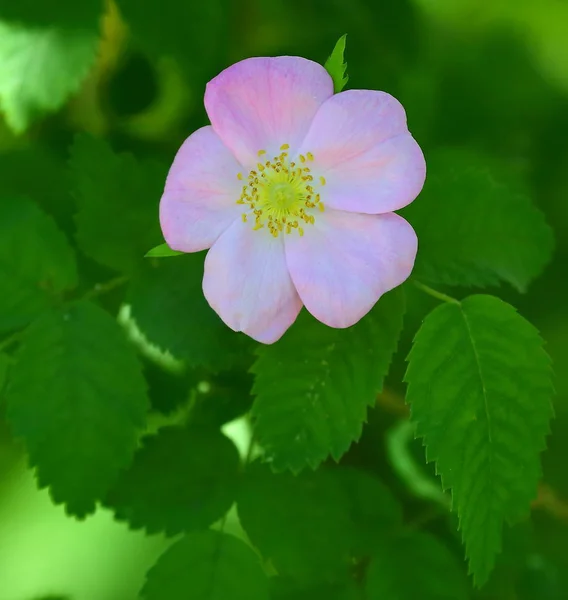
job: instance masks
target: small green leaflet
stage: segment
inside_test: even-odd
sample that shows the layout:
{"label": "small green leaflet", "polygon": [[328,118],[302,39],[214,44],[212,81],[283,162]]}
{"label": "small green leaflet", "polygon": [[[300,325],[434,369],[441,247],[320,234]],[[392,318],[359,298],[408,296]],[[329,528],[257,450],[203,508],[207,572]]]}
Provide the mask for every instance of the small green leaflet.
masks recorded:
{"label": "small green leaflet", "polygon": [[268,581],[258,558],[252,549],[243,542],[230,535],[210,530],[187,535],[168,549],[148,572],[146,582],[139,596],[146,600],[182,599],[187,600],[269,600],[269,588]]}
{"label": "small green leaflet", "polygon": [[176,256],[183,254],[183,252],[173,250],[165,243],[157,246],[153,248],[145,254],[145,257],[150,258],[156,258]]}
{"label": "small green leaflet", "polygon": [[69,513],[81,518],[94,511],[96,502],[104,497],[118,475],[132,460],[140,431],[145,425],[148,402],[145,383],[134,348],[127,342],[122,330],[111,316],[96,305],[82,301],[73,305],[45,312],[26,329],[14,364],[11,368],[9,383],[6,391],[7,417],[15,435],[24,439],[29,453],[31,467],[36,467],[39,487],[49,486],[54,503],[64,503]]}
{"label": "small green leaflet", "polygon": [[553,411],[551,401],[553,393],[550,361],[537,330],[508,304],[495,297],[475,294],[460,302],[442,304],[428,316],[415,337],[405,378],[409,385],[407,395],[418,436],[423,438],[428,461],[435,461],[444,489],[452,489],[453,509],[457,512],[471,572],[478,586],[487,581],[501,547],[503,522],[513,523],[527,514],[541,474],[539,454],[544,448]]}
{"label": "small green leaflet", "polygon": [[115,510],[116,519],[127,521],[132,529],[144,528],[148,534],[162,532],[171,535],[209,527],[227,512],[235,500],[239,466],[239,455],[233,443],[216,428],[188,428],[169,426],[159,430],[157,434],[145,437],[129,468],[123,472],[105,500],[105,505]]}
{"label": "small green leaflet", "polygon": [[347,35],[345,34],[339,38],[331,54],[325,63],[324,67],[333,79],[335,93],[341,92],[347,83],[349,78],[346,73],[347,64],[344,60],[344,56],[346,45],[346,39]]}
{"label": "small green leaflet", "polygon": [[17,133],[23,133],[35,118],[44,113],[58,110],[77,89],[95,60],[98,37],[97,30],[72,29],[66,30],[53,27],[27,29],[18,24],[9,24],[0,21],[0,107],[4,113],[8,125]]}
{"label": "small green leaflet", "polygon": [[255,421],[255,434],[273,468],[277,470],[290,469],[297,473],[307,466],[315,468],[330,455],[337,461],[361,435],[363,425],[366,421],[368,407],[375,403],[377,394],[381,389],[397,344],[403,321],[404,299],[402,289],[398,288],[383,296],[367,316],[358,323],[346,329],[333,329],[318,322],[305,311],[300,314],[296,322],[278,343],[258,348],[258,358],[252,368],[255,378],[253,392],[256,396],[251,413]]}

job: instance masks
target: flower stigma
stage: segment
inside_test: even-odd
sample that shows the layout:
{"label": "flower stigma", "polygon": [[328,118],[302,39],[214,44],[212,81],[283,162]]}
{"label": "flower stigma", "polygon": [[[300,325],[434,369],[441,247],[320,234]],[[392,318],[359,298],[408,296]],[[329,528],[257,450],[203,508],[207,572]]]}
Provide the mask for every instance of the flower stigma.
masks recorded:
{"label": "flower stigma", "polygon": [[[266,154],[264,150],[259,150],[257,168],[250,171],[237,204],[247,205],[246,211],[242,215],[243,222],[251,222],[254,230],[267,229],[273,237],[277,238],[281,232],[288,234],[296,231],[300,236],[304,236],[304,227],[315,223],[314,212],[324,212],[324,205],[316,188],[326,185],[325,179],[320,176],[316,184],[308,164],[315,159],[311,152],[299,156],[294,160],[289,160],[289,144],[284,144],[280,147],[281,153],[272,159],[262,162]],[[239,180],[244,181],[243,173],[237,175]]]}

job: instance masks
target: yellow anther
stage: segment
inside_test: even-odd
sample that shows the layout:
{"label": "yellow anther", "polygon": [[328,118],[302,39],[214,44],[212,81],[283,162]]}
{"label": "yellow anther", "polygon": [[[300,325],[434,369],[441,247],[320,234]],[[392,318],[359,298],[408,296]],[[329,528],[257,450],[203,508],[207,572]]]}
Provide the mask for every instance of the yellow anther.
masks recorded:
{"label": "yellow anther", "polygon": [[299,155],[300,161],[303,163],[305,163],[306,159],[304,155]]}
{"label": "yellow anther", "polygon": [[242,181],[243,180],[243,176],[242,173],[239,172],[237,175],[237,179]]}
{"label": "yellow anther", "polygon": [[308,160],[312,161],[314,160],[314,156],[311,152],[307,152],[306,156]]}
{"label": "yellow anther", "polygon": [[298,232],[301,237],[304,235],[304,230],[300,227],[298,227]]}
{"label": "yellow anther", "polygon": [[280,146],[280,150],[286,150],[290,148],[289,144],[284,144]]}
{"label": "yellow anther", "polygon": [[242,220],[245,224],[247,221],[247,215],[248,214],[244,213],[240,216],[242,216]]}
{"label": "yellow anther", "polygon": [[259,150],[257,154],[258,156],[259,157],[260,157],[265,154],[266,154],[266,150]]}
{"label": "yellow anther", "polygon": [[326,179],[322,176],[320,176],[319,179],[322,186],[326,185]]}
{"label": "yellow anther", "polygon": [[318,205],[320,212],[324,212],[325,208],[324,204],[321,202],[319,202]]}

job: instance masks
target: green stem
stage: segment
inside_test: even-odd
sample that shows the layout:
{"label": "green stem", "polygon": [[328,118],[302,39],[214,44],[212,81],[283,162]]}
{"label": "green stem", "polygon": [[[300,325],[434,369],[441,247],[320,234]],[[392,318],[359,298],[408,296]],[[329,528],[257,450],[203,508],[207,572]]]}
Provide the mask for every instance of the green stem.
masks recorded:
{"label": "green stem", "polygon": [[89,300],[95,298],[99,296],[107,293],[127,283],[129,279],[125,276],[120,276],[101,284],[96,284],[92,289],[85,293],[82,299],[85,300]]}
{"label": "green stem", "polygon": [[461,303],[457,299],[436,290],[428,286],[417,281],[413,281],[414,285],[419,289],[431,296],[439,300],[450,303],[461,305]]}

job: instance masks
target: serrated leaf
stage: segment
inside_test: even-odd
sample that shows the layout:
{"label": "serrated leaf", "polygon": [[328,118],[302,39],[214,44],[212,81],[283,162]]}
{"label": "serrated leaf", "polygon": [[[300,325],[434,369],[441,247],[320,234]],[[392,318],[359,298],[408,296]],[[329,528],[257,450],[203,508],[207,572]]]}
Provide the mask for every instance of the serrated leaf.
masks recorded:
{"label": "serrated leaf", "polygon": [[52,497],[56,503],[65,503],[68,513],[82,517],[94,511],[96,501],[104,496],[122,469],[130,463],[136,446],[139,431],[144,426],[148,402],[140,365],[133,348],[129,345],[116,321],[96,305],[84,301],[62,309],[49,311],[32,323],[26,331],[11,374],[6,394],[8,419],[15,435],[24,438],[29,452],[31,465],[36,467],[39,487],[49,486]]}
{"label": "serrated leaf", "polygon": [[439,541],[434,536],[421,532],[415,532],[395,539],[387,536],[377,538],[375,550],[367,573],[365,585],[365,599],[370,600],[395,599],[399,600],[414,600],[418,597],[422,600],[466,600],[468,596],[468,587],[465,572],[456,557]]}
{"label": "serrated leaf", "polygon": [[0,107],[4,113],[8,125],[17,133],[22,133],[36,117],[44,113],[58,110],[78,87],[94,62],[98,39],[96,31],[77,29],[66,30],[54,27],[38,28],[25,28],[18,24],[11,24],[0,22]]}
{"label": "serrated leaf", "polygon": [[164,350],[170,351],[175,357],[186,360],[191,366],[200,365],[207,366],[215,370],[228,367],[245,348],[248,341],[244,335],[235,333],[227,327],[210,307],[204,297],[202,289],[203,267],[204,257],[203,253],[192,253],[162,261],[146,261],[133,280],[127,296],[133,318],[150,341]]}
{"label": "serrated leaf", "polygon": [[177,256],[185,253],[179,251],[173,250],[165,243],[153,248],[145,254],[145,257],[150,258],[155,258]]}
{"label": "serrated leaf", "polygon": [[35,317],[55,303],[60,295],[77,285],[77,271],[74,253],[63,233],[58,228],[52,218],[41,211],[38,206],[25,198],[10,198],[0,200],[0,333],[26,325]]}
{"label": "serrated leaf", "polygon": [[205,531],[187,535],[168,549],[148,572],[146,582],[141,592],[141,597],[147,600],[269,600],[268,582],[257,556],[245,543],[232,536],[214,531]]}
{"label": "serrated leaf", "polygon": [[245,476],[237,502],[238,515],[242,526],[252,542],[260,551],[264,557],[270,559],[280,574],[290,576],[303,583],[316,582],[331,582],[345,577],[349,569],[349,558],[353,539],[349,500],[337,476],[329,471],[304,472],[297,476],[287,473],[274,474],[266,465],[254,463]]}
{"label": "serrated leaf", "polygon": [[413,274],[418,280],[440,284],[467,286],[487,286],[507,282],[520,291],[525,291],[529,283],[542,272],[552,253],[553,235],[541,211],[534,206],[524,184],[519,178],[492,164],[488,160],[467,151],[454,149],[441,151],[428,156],[428,177],[424,188],[418,199],[400,213],[413,224],[421,243]]}
{"label": "serrated leaf", "polygon": [[333,79],[335,93],[341,92],[347,83],[349,78],[346,74],[347,64],[344,60],[344,56],[346,45],[346,39],[347,35],[345,34],[339,38],[331,54],[325,63],[324,67]]}
{"label": "serrated leaf", "polygon": [[51,0],[47,2],[39,2],[35,0],[19,0],[15,2],[11,0],[0,0],[0,20],[12,21],[37,26],[54,26],[77,27],[94,30],[98,30],[98,21],[103,11],[103,4],[101,0],[82,0],[78,2],[74,0]]}
{"label": "serrated leaf", "polygon": [[539,453],[544,447],[552,412],[551,397],[553,393],[550,364],[537,330],[516,312],[514,308],[497,298],[485,295],[474,295],[460,303],[449,303],[439,306],[427,317],[415,338],[405,379],[409,383],[407,397],[417,429],[417,435],[422,437],[427,450],[427,461],[435,461],[444,488],[452,490],[453,508],[457,511],[470,568],[478,585],[482,585],[487,579],[501,546],[503,521],[513,522],[526,514],[535,495],[540,474]]}
{"label": "serrated leaf", "polygon": [[275,344],[258,348],[258,358],[252,369],[256,376],[253,391],[256,395],[252,410],[255,422],[255,436],[275,470],[290,469],[296,473],[307,466],[315,468],[330,455],[337,460],[347,451],[353,441],[360,437],[369,406],[373,405],[381,388],[401,332],[404,309],[404,297],[400,288],[384,296],[366,317],[352,327],[340,330],[327,327],[303,312],[284,337]]}
{"label": "serrated leaf", "polygon": [[130,154],[117,154],[102,140],[80,134],[72,145],[70,163],[72,180],[78,207],[76,218],[78,243],[85,254],[109,268],[128,273],[133,272],[144,260],[144,254],[162,238],[159,227],[158,207],[164,184],[167,170],[162,164],[150,160],[140,161]]}
{"label": "serrated leaf", "polygon": [[233,443],[216,429],[170,427],[161,428],[156,435],[146,436],[131,465],[120,477],[106,498],[105,505],[113,509],[117,519],[127,521],[132,529],[144,528],[148,534],[162,532],[171,535],[209,527],[226,513],[236,499],[236,489],[239,466],[239,455]]}

